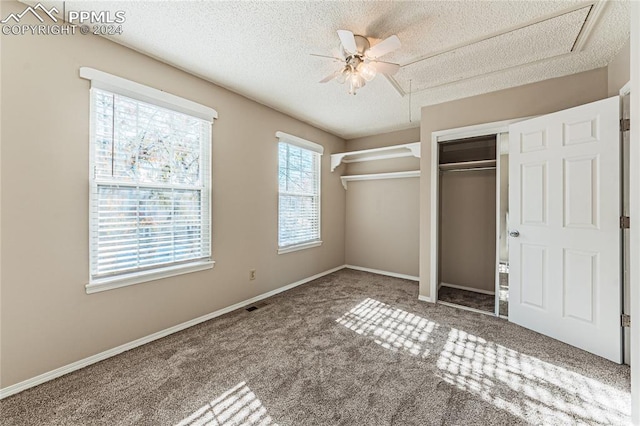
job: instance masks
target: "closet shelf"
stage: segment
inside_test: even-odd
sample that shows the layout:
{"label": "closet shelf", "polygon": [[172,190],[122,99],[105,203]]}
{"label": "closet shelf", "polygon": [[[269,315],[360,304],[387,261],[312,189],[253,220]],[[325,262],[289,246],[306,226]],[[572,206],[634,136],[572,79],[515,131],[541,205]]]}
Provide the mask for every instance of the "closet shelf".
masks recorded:
{"label": "closet shelf", "polygon": [[332,173],[341,163],[346,163],[379,160],[413,156],[419,158],[420,156],[420,142],[414,142],[405,144],[355,151],[333,154],[331,156],[331,169]]}
{"label": "closet shelf", "polygon": [[388,179],[420,177],[420,170],[415,170],[413,171],[392,172],[386,173],[365,174],[361,175],[353,175],[341,176],[342,184],[346,191],[347,187],[347,183],[350,181],[371,180]]}
{"label": "closet shelf", "polygon": [[461,162],[440,164],[438,168],[442,171],[465,170],[471,170],[481,168],[488,168],[496,166],[496,160],[493,159],[489,160],[481,160]]}

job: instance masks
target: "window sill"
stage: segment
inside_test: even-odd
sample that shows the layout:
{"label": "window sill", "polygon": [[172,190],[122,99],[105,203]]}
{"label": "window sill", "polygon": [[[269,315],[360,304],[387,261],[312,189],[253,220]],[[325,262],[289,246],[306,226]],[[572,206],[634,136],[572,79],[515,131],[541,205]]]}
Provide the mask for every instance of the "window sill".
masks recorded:
{"label": "window sill", "polygon": [[215,263],[214,261],[202,261],[181,265],[173,266],[147,271],[128,274],[119,276],[97,279],[85,285],[86,293],[90,294],[109,290],[132,285],[156,280],[203,270],[212,269]]}
{"label": "window sill", "polygon": [[315,241],[307,243],[306,243],[280,248],[278,250],[278,254],[284,254],[297,251],[315,247],[322,245],[322,241]]}

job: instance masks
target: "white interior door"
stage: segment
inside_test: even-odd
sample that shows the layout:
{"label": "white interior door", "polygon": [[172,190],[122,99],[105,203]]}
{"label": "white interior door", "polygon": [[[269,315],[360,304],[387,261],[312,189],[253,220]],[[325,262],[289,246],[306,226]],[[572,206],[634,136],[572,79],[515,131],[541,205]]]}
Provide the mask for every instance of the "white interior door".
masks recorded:
{"label": "white interior door", "polygon": [[620,316],[621,312],[620,249],[620,164],[619,141],[619,97],[607,99],[510,125],[509,146],[510,158],[509,171],[510,243],[509,258],[509,320],[525,327],[619,363],[622,361]]}

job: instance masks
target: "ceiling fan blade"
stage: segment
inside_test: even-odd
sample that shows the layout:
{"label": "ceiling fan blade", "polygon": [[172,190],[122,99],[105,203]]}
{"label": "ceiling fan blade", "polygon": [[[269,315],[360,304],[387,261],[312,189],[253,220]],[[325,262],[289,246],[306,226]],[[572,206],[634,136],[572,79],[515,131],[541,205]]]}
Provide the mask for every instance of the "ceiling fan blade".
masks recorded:
{"label": "ceiling fan blade", "polygon": [[345,30],[338,30],[337,32],[344,50],[352,54],[357,53],[357,48],[355,39],[354,35],[351,31]]}
{"label": "ceiling fan blade", "polygon": [[334,56],[332,56],[316,54],[311,53],[310,56],[332,59],[332,60],[340,62],[344,62],[344,59]]}
{"label": "ceiling fan blade", "polygon": [[399,39],[396,35],[392,35],[369,49],[365,53],[366,57],[374,59],[383,56],[401,47],[401,43]]}
{"label": "ceiling fan blade", "polygon": [[319,81],[319,83],[326,83],[330,81],[331,81],[337,77],[340,71],[336,71]]}
{"label": "ceiling fan blade", "polygon": [[386,62],[371,61],[371,65],[372,63],[374,65],[377,72],[387,75],[392,75],[396,74],[399,70],[400,69],[400,65],[392,63]]}

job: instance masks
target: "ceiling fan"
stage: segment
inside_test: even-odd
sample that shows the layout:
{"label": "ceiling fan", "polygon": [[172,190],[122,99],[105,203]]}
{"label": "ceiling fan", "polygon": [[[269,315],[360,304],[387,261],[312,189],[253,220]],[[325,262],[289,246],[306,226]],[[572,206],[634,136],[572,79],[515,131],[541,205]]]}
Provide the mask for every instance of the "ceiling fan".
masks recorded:
{"label": "ceiling fan", "polygon": [[340,57],[311,54],[315,56],[331,58],[345,64],[339,69],[319,82],[324,83],[335,80],[342,84],[347,83],[350,94],[355,95],[357,90],[362,87],[369,81],[373,80],[378,73],[386,75],[393,75],[400,69],[400,65],[393,63],[377,60],[381,57],[401,47],[401,42],[396,35],[390,36],[372,47],[366,36],[354,35],[350,30],[337,30],[341,42]]}

